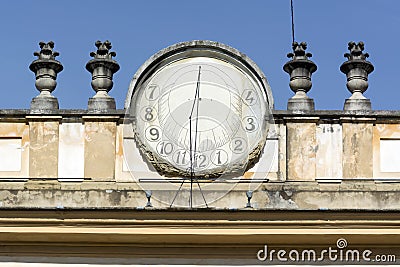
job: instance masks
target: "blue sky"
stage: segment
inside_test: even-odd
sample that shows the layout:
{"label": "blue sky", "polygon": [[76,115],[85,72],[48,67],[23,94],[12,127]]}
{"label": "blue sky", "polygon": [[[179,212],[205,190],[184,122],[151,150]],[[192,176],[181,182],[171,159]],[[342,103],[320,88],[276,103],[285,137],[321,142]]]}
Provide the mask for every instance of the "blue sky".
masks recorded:
{"label": "blue sky", "polygon": [[[38,42],[53,40],[60,55],[57,59],[62,62],[64,69],[58,76],[58,86],[53,94],[58,97],[61,109],[86,109],[88,98],[95,94],[90,85],[91,75],[85,68],[90,52],[95,50],[94,41],[110,39],[121,68],[114,76],[114,87],[109,94],[117,100],[117,107],[122,109],[130,81],[137,69],[154,53],[174,43],[197,39],[203,39],[221,42],[240,50],[254,60],[266,75],[272,88],[276,109],[286,109],[287,101],[293,94],[288,86],[289,76],[281,69],[287,60],[286,54],[291,51],[291,41],[290,0],[213,0],[191,1],[178,0],[114,1],[91,0],[79,1],[28,1],[14,0],[3,3],[0,12],[0,29],[3,46],[0,63],[1,87],[0,109],[29,108],[30,102],[38,93],[34,85],[34,74],[27,68],[34,58],[33,52],[39,50]],[[351,95],[346,88],[345,75],[340,72],[339,67],[345,61],[344,55],[349,41],[365,41],[365,51],[370,54],[369,60],[375,65],[375,70],[370,76],[370,86],[365,95],[371,99],[373,109],[400,109],[400,89],[399,78],[400,70],[398,46],[400,42],[400,0],[338,0],[332,1],[310,0],[294,0],[296,40],[308,42],[308,51],[313,54],[312,60],[317,64],[318,70],[313,76],[313,87],[308,94],[315,100],[316,109],[343,109],[344,100]]]}

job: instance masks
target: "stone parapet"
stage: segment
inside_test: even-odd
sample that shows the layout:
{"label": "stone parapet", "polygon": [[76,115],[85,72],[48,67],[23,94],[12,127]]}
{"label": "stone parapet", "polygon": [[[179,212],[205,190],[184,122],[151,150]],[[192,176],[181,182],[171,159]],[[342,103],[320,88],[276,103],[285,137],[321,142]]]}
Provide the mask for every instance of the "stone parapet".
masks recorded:
{"label": "stone parapet", "polygon": [[[269,180],[265,180],[256,188],[251,188],[254,193],[251,199],[252,208],[278,207],[285,197],[296,203],[297,208],[342,208],[352,204],[345,199],[360,199],[356,207],[361,208],[375,207],[376,209],[397,208],[397,200],[381,203],[385,199],[395,197],[397,188],[400,183],[400,160],[397,156],[398,134],[400,127],[400,111],[299,111],[275,110],[273,114],[277,134],[270,138],[274,145],[276,161],[266,175]],[[73,194],[87,194],[94,186],[94,195],[107,201],[112,194],[112,199],[140,198],[145,205],[147,201],[145,194],[135,175],[128,170],[125,164],[124,142],[126,141],[123,129],[125,110],[118,110],[96,114],[83,110],[61,110],[50,115],[31,114],[29,110],[0,110],[0,146],[9,163],[0,165],[0,185],[4,188],[21,184],[27,191],[21,190],[20,194],[29,194],[29,190],[50,190],[52,196],[59,195],[72,206],[78,205],[71,197],[63,196],[68,190],[77,191]],[[250,185],[242,184],[227,194],[219,207],[240,208],[247,203],[246,193]],[[293,197],[283,195],[273,189],[280,186],[294,186]],[[151,202],[156,207],[162,207],[157,202],[157,190],[155,190]],[[327,197],[331,206],[322,205],[321,194]],[[7,149],[11,144],[17,146],[15,152]],[[128,202],[118,202],[118,205],[132,205]],[[300,188],[311,187],[307,193]],[[253,174],[245,172],[245,178]],[[103,202],[106,207],[112,202]],[[136,188],[131,193],[128,188]],[[362,192],[364,202],[359,197]],[[133,136],[126,136],[130,141]],[[45,206],[52,206],[49,201]]]}
{"label": "stone parapet", "polygon": [[[290,181],[282,182],[265,182],[253,194],[251,201],[252,208],[246,207],[247,201],[246,195],[248,184],[241,184],[222,198],[208,205],[210,210],[263,210],[267,211],[271,210],[332,211],[360,210],[369,211],[384,210],[389,211],[400,210],[400,183],[383,183],[377,182],[372,179],[347,179],[340,183],[327,183]],[[137,183],[100,182],[87,179],[82,182],[59,182],[55,180],[38,180],[0,183],[1,207],[9,209],[23,209],[32,208],[65,210],[74,209],[103,209],[107,208],[120,209],[137,209],[166,210],[171,209],[167,203],[163,203],[155,198],[151,199],[152,207],[146,207],[148,200],[144,191]],[[176,191],[162,190],[153,192],[153,195],[162,194],[174,194]],[[213,191],[205,189],[204,194],[206,198],[212,195]]]}
{"label": "stone parapet", "polygon": [[[323,182],[341,181],[342,179],[367,178],[386,181],[400,179],[400,170],[396,169],[397,159],[392,148],[397,147],[397,130],[400,126],[400,111],[327,111],[323,110],[309,111],[274,110],[273,114],[276,130],[276,136],[271,138],[275,145],[277,159],[268,176],[271,181],[304,180]],[[33,114],[28,110],[0,110],[1,140],[8,144],[6,140],[21,139],[22,154],[16,154],[20,172],[7,172],[7,166],[0,170],[0,177],[5,179],[30,178],[81,179],[85,178],[124,182],[132,182],[132,175],[126,170],[124,148],[125,134],[123,130],[125,110],[118,110],[95,114],[85,110],[60,110],[51,114]],[[17,135],[13,130],[14,125],[19,129]],[[68,172],[66,165],[71,165]],[[58,170],[61,165],[64,170]],[[75,169],[76,176],[72,177]],[[27,132],[21,128],[23,125]],[[25,161],[29,156],[29,162]]]}

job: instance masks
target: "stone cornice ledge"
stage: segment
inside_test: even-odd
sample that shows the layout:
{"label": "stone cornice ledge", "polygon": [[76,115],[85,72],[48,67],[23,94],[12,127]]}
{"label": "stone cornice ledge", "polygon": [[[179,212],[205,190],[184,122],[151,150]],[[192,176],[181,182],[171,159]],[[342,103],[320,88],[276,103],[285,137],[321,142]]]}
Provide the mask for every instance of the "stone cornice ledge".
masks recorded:
{"label": "stone cornice ledge", "polygon": [[[277,123],[285,121],[302,122],[333,123],[351,122],[358,123],[362,122],[367,123],[400,123],[400,110],[371,110],[367,111],[335,110],[322,110],[306,111],[284,110],[274,110],[272,111],[274,119]],[[0,122],[26,122],[27,120],[44,118],[43,119],[54,117],[61,117],[63,122],[74,121],[78,121],[82,120],[86,117],[95,118],[106,120],[109,118],[113,121],[118,120],[121,124],[127,112],[123,109],[99,113],[94,113],[84,109],[61,109],[46,113],[33,113],[28,109],[4,109],[0,111]]]}
{"label": "stone cornice ledge", "polygon": [[309,244],[324,245],[331,245],[339,238],[345,238],[353,244],[364,245],[396,245],[400,244],[399,214],[394,212],[351,212],[351,217],[349,212],[305,212],[277,211],[268,213],[256,211],[208,211],[172,210],[168,211],[126,210],[103,212],[87,210],[70,210],[66,211],[54,210],[47,210],[34,212],[1,210],[6,217],[0,218],[0,242],[4,244],[12,241],[14,245],[27,242],[45,244],[57,243],[62,239],[64,244],[136,244],[140,245],[163,244],[169,246],[191,244],[217,246],[239,244],[264,245],[268,240],[268,244],[293,245]]}

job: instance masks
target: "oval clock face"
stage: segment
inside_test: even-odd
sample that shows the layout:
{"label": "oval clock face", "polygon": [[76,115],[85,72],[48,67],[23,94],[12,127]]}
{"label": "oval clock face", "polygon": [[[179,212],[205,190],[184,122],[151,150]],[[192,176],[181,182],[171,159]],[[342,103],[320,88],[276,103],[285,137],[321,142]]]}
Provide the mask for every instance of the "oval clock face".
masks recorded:
{"label": "oval clock face", "polygon": [[134,119],[135,138],[142,152],[155,168],[162,174],[168,176],[192,176],[208,178],[241,173],[250,165],[256,161],[265,143],[267,134],[269,110],[267,96],[260,84],[245,67],[225,59],[203,56],[177,58],[156,68],[135,91],[132,99],[130,112]]}

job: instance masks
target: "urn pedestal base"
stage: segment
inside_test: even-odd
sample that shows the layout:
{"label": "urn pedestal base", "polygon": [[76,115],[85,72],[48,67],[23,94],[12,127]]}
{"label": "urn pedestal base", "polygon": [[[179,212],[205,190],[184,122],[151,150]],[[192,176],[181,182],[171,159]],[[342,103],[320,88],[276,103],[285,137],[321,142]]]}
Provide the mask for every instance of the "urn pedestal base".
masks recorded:
{"label": "urn pedestal base", "polygon": [[350,99],[346,99],[344,105],[344,110],[371,110],[371,103],[370,99],[352,99],[348,98]]}
{"label": "urn pedestal base", "polygon": [[311,98],[302,99],[300,98],[291,98],[288,100],[287,109],[290,110],[315,110],[314,100]]}
{"label": "urn pedestal base", "polygon": [[115,99],[111,97],[92,97],[94,98],[89,98],[88,105],[88,110],[91,112],[101,112],[111,110],[115,110],[116,108],[116,106]]}
{"label": "urn pedestal base", "polygon": [[59,104],[57,98],[52,96],[50,97],[46,97],[38,96],[34,98],[33,98],[30,106],[31,112],[41,113],[43,111],[47,112],[53,110],[58,110],[59,108]]}

